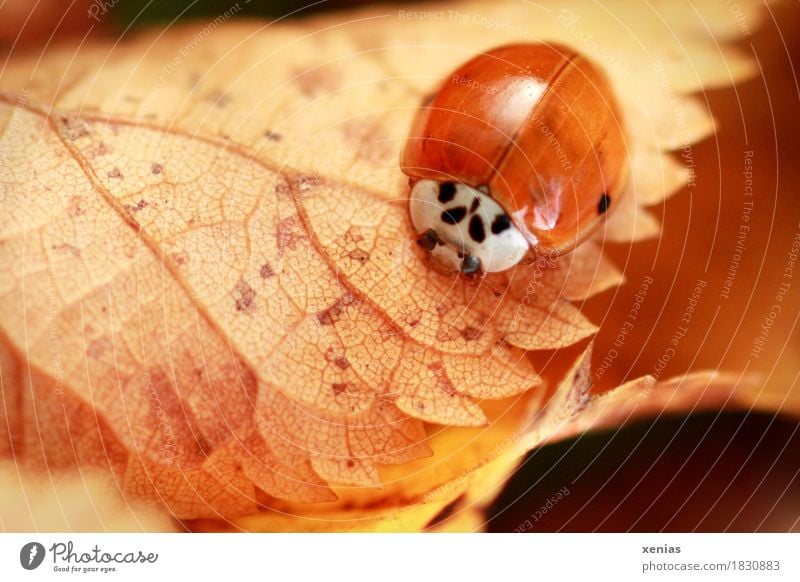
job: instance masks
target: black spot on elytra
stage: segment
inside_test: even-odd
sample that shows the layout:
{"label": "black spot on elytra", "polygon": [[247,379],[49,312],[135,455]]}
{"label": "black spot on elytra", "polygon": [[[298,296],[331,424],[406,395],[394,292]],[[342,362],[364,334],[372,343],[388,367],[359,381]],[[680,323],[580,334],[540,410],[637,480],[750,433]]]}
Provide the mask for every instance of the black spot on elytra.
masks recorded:
{"label": "black spot on elytra", "polygon": [[454,198],[456,191],[456,185],[452,182],[444,182],[439,185],[438,199],[440,203],[445,203],[450,202]]}
{"label": "black spot on elytra", "polygon": [[491,230],[493,234],[497,235],[510,228],[511,224],[508,216],[504,214],[498,214],[495,218],[491,226]]}
{"label": "black spot on elytra", "polygon": [[467,213],[466,207],[462,206],[457,207],[453,208],[443,211],[441,215],[441,220],[446,223],[453,225],[458,223],[462,221],[465,217]]}
{"label": "black spot on elytra", "polygon": [[434,230],[430,229],[417,238],[417,244],[421,246],[424,249],[430,252],[435,248],[438,242],[440,242],[438,236]]}
{"label": "black spot on elytra", "polygon": [[484,241],[486,235],[484,226],[482,218],[478,215],[474,215],[470,220],[468,229],[470,236],[475,242],[480,243]]}
{"label": "black spot on elytra", "polygon": [[603,214],[607,211],[610,206],[611,202],[611,198],[608,194],[604,192],[601,196],[597,206],[598,214]]}
{"label": "black spot on elytra", "polygon": [[473,213],[479,208],[480,204],[480,198],[476,197],[475,197],[470,208],[470,213]]}

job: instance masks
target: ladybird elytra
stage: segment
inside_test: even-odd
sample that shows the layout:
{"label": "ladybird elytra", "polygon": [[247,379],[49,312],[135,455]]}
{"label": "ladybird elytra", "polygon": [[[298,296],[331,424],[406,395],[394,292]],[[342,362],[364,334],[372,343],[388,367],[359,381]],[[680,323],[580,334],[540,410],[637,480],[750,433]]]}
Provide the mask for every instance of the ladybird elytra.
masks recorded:
{"label": "ladybird elytra", "polygon": [[[535,253],[556,256],[570,251],[603,223],[627,183],[628,169],[626,146],[620,110],[607,78],[589,59],[564,46],[549,44],[520,44],[500,47],[474,57],[451,74],[419,110],[402,153],[401,170],[410,177],[411,193],[410,209],[412,224],[420,232],[434,230],[439,241],[434,250],[442,260],[441,246],[453,246],[454,256],[471,256],[469,268],[474,270],[476,258],[483,273],[507,269],[523,258],[520,240]],[[452,207],[448,193],[460,192],[468,204],[494,202],[500,215],[473,220],[470,208]],[[487,220],[506,226],[496,234]],[[502,259],[493,259],[488,253],[505,252]],[[441,197],[437,188],[444,183],[446,192]],[[444,260],[457,268],[451,255]],[[508,229],[502,240],[492,240]]]}

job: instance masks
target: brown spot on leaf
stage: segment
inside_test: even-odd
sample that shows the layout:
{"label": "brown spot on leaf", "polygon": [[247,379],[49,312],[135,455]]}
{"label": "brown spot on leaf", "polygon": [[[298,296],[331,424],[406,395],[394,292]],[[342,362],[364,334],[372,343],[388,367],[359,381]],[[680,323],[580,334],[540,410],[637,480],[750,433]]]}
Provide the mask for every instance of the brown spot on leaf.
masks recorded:
{"label": "brown spot on leaf", "polygon": [[121,171],[117,168],[116,167],[107,173],[108,178],[115,179],[123,179],[123,175]]}
{"label": "brown spot on leaf", "polygon": [[350,367],[350,363],[346,357],[341,355],[337,356],[333,347],[329,347],[324,353],[324,357],[327,362],[332,363],[338,367],[343,370]]}
{"label": "brown spot on leaf", "polygon": [[182,250],[181,251],[170,253],[168,257],[176,266],[181,266],[189,262],[189,254]]}
{"label": "brown spot on leaf", "polygon": [[334,383],[333,382],[332,387],[333,390],[336,395],[340,395],[346,392],[348,384],[346,383]]}
{"label": "brown spot on leaf", "polygon": [[321,325],[332,325],[336,323],[341,315],[346,309],[347,307],[356,303],[357,301],[356,297],[350,293],[346,293],[334,302],[331,306],[317,314],[317,318]]}
{"label": "brown spot on leaf", "polygon": [[205,100],[212,103],[214,107],[225,108],[232,100],[230,96],[226,92],[219,90],[212,90],[205,96]]}
{"label": "brown spot on leaf", "polygon": [[286,181],[281,181],[275,188],[275,192],[279,197],[286,198],[291,198],[292,192],[290,185]]}
{"label": "brown spot on leaf", "polygon": [[88,126],[82,121],[76,117],[72,116],[65,116],[63,115],[58,118],[58,128],[62,135],[69,141],[74,141],[90,134]]}
{"label": "brown spot on leaf", "polygon": [[314,98],[331,93],[339,87],[340,74],[334,70],[329,66],[317,66],[307,70],[296,70],[296,76],[294,80],[297,84],[304,95],[310,98]]}
{"label": "brown spot on leaf", "polygon": [[213,448],[211,444],[202,434],[196,433],[195,435],[196,443],[203,456],[208,456],[208,454],[212,452]]}
{"label": "brown spot on leaf", "polygon": [[357,261],[361,263],[366,263],[369,259],[369,253],[360,249],[354,249],[347,255],[352,259]]}
{"label": "brown spot on leaf", "polygon": [[89,358],[98,359],[108,352],[108,350],[112,348],[112,341],[108,336],[104,336],[90,342],[87,348],[86,353]]}
{"label": "brown spot on leaf", "polygon": [[53,250],[64,251],[68,252],[76,257],[80,257],[82,251],[77,247],[73,245],[66,243],[61,243],[63,244],[53,245],[51,247]]}
{"label": "brown spot on leaf", "polygon": [[282,136],[274,131],[269,130],[265,132],[264,137],[269,140],[272,141],[277,142],[282,140]]}
{"label": "brown spot on leaf", "polygon": [[155,175],[160,174],[163,170],[163,166],[159,163],[153,163],[151,166],[151,173]]}
{"label": "brown spot on leaf", "polygon": [[320,183],[321,179],[320,176],[313,174],[300,174],[295,177],[295,186],[298,192],[302,194]]}
{"label": "brown spot on leaf", "polygon": [[437,387],[446,393],[451,396],[456,394],[456,390],[447,374],[443,364],[439,362],[431,364],[428,367],[433,373],[437,383]]}
{"label": "brown spot on leaf", "polygon": [[250,285],[245,280],[240,280],[234,288],[233,292],[235,300],[236,310],[241,312],[252,313],[255,309],[255,299],[256,293]]}
{"label": "brown spot on leaf", "polygon": [[472,341],[478,339],[482,334],[481,330],[472,326],[467,326],[461,331],[462,335],[466,341]]}
{"label": "brown spot on leaf", "polygon": [[77,217],[85,213],[82,203],[84,201],[83,197],[79,196],[72,196],[69,201],[68,212],[69,216],[73,218]]}
{"label": "brown spot on leaf", "polygon": [[300,242],[305,236],[302,230],[302,226],[298,216],[294,215],[278,222],[277,227],[277,245],[279,254],[283,254],[286,250],[294,250]]}
{"label": "brown spot on leaf", "polygon": [[275,276],[275,272],[269,263],[264,263],[260,268],[260,276],[265,279]]}
{"label": "brown spot on leaf", "polygon": [[359,159],[375,163],[383,162],[395,154],[392,140],[388,139],[382,127],[379,119],[373,120],[361,118],[346,121],[342,123],[341,128],[345,139],[353,145],[348,149],[354,159]]}
{"label": "brown spot on leaf", "polygon": [[148,202],[141,198],[140,201],[134,205],[129,205],[127,204],[123,206],[127,211],[135,213],[143,209],[148,206]]}
{"label": "brown spot on leaf", "polygon": [[345,234],[345,241],[352,243],[358,243],[364,241],[364,237],[361,233],[360,228],[356,226],[350,226],[347,230]]}
{"label": "brown spot on leaf", "polygon": [[442,342],[448,342],[453,341],[461,337],[461,332],[456,327],[447,324],[443,324],[438,328],[436,335],[437,341]]}

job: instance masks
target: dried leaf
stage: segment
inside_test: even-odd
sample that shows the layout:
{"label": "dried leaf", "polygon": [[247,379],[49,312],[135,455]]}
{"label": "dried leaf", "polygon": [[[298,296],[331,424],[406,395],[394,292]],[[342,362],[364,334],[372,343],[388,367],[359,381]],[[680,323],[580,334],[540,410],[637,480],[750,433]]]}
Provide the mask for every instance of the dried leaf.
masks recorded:
{"label": "dried leaf", "polygon": [[702,371],[660,382],[650,376],[638,378],[601,395],[591,396],[591,346],[577,359],[545,406],[534,406],[522,420],[517,430],[517,438],[500,454],[476,471],[467,488],[451,509],[452,516],[437,527],[443,530],[461,527],[470,528],[462,531],[476,531],[482,529],[484,510],[500,492],[504,483],[517,468],[522,457],[533,449],[594,430],[617,428],[640,418],[655,417],[673,412],[688,413],[730,408],[745,409],[750,407],[749,393],[763,380],[757,375],[741,375],[711,371]]}
{"label": "dried leaf", "polygon": [[90,532],[94,531],[115,532],[136,532],[175,531],[175,524],[162,514],[131,505],[122,498],[116,484],[108,476],[89,471],[81,474],[51,474],[46,480],[22,471],[8,461],[0,463],[0,489],[4,493],[0,498],[0,532]]}
{"label": "dried leaf", "polygon": [[[464,492],[480,467],[491,465],[518,439],[522,414],[540,407],[543,384],[526,351],[560,349],[590,337],[596,329],[572,303],[622,283],[622,274],[602,257],[602,240],[633,240],[657,233],[657,224],[639,205],[660,202],[689,178],[663,151],[707,135],[714,128],[709,115],[685,94],[706,86],[731,83],[752,71],[750,61],[717,42],[737,36],[720,24],[715,33],[691,34],[698,23],[663,6],[663,14],[640,8],[571,4],[553,8],[503,2],[446,5],[481,18],[403,22],[400,14],[377,9],[289,24],[230,23],[143,32],[131,40],[58,46],[40,56],[14,55],[0,77],[4,219],[0,224],[0,262],[10,267],[0,276],[1,373],[6,431],[0,438],[0,450],[34,467],[96,467],[111,471],[129,499],[167,505],[180,518],[232,518],[270,508],[233,526],[256,529],[420,529]],[[536,260],[511,273],[472,282],[436,273],[411,241],[405,208],[406,186],[397,166],[399,148],[418,102],[443,75],[475,52],[514,40],[554,40],[575,46],[607,67],[630,118],[630,152],[634,174],[624,205],[595,240],[558,262]],[[669,117],[684,108],[692,130],[677,132]],[[563,415],[569,409],[551,403],[548,414]]]}

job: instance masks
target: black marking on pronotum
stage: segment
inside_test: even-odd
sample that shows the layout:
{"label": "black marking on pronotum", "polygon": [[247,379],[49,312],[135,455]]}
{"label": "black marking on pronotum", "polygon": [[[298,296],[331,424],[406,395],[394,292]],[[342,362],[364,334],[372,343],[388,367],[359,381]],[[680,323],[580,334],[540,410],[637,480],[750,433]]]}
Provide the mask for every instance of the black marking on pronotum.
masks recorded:
{"label": "black marking on pronotum", "polygon": [[511,223],[509,217],[505,214],[498,214],[492,223],[491,228],[492,233],[496,235],[501,233],[511,227]]}
{"label": "black marking on pronotum", "polygon": [[603,214],[607,211],[610,206],[611,202],[611,198],[608,194],[604,192],[601,196],[597,206],[598,214]]}
{"label": "black marking on pronotum", "polygon": [[429,252],[433,250],[439,241],[439,237],[433,229],[429,229],[417,238],[417,243],[424,249]]}
{"label": "black marking on pronotum", "polygon": [[459,206],[454,208],[448,209],[443,211],[441,215],[441,220],[446,223],[453,225],[458,223],[462,221],[466,215],[468,210],[463,206]]}
{"label": "black marking on pronotum", "polygon": [[485,240],[485,231],[483,221],[479,215],[474,215],[470,220],[468,229],[470,236],[475,242],[480,243]]}
{"label": "black marking on pronotum", "polygon": [[471,275],[479,271],[480,267],[480,261],[478,258],[468,254],[463,259],[461,265],[461,272],[467,275]]}
{"label": "black marking on pronotum", "polygon": [[456,193],[456,185],[452,182],[444,182],[439,185],[439,189],[438,198],[439,202],[444,204],[451,201],[454,197]]}
{"label": "black marking on pronotum", "polygon": [[472,203],[470,208],[470,212],[471,214],[475,212],[479,207],[481,202],[479,197],[475,197]]}

